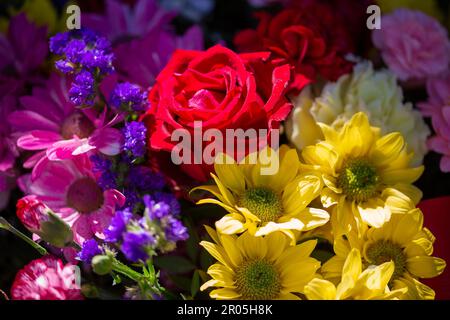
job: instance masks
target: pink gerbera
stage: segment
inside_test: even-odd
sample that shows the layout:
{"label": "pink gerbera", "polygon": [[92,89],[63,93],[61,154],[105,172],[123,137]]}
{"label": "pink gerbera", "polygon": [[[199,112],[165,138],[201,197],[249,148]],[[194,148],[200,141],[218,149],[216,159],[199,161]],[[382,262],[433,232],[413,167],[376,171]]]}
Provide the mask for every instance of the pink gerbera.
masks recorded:
{"label": "pink gerbera", "polygon": [[79,300],[83,299],[79,285],[76,280],[75,266],[69,264],[63,265],[62,261],[52,256],[47,256],[32,261],[17,273],[11,291],[12,299],[17,300]]}
{"label": "pink gerbera", "polygon": [[121,119],[117,116],[108,122],[106,109],[100,113],[92,109],[77,109],[70,101],[68,95],[68,82],[56,74],[52,74],[46,84],[45,88],[35,87],[31,96],[24,96],[20,100],[23,109],[12,113],[8,119],[14,131],[14,135],[17,139],[17,145],[24,150],[37,151],[34,155],[25,162],[24,167],[31,168],[46,156],[51,160],[62,160],[95,150],[107,155],[117,155],[121,149],[123,137],[120,131],[111,127]]}
{"label": "pink gerbera", "polygon": [[427,90],[429,98],[427,102],[419,103],[418,105],[424,116],[431,117],[433,127],[436,135],[429,139],[428,144],[429,148],[434,151],[443,155],[440,163],[440,167],[443,172],[450,172],[450,71],[446,74],[438,77],[432,78],[427,81]]}
{"label": "pink gerbera", "polygon": [[72,227],[75,242],[82,244],[86,239],[91,239],[94,235],[99,238],[104,238],[103,232],[109,225],[111,219],[114,215],[116,208],[123,207],[126,198],[118,191],[114,189],[102,190],[96,182],[96,178],[92,171],[92,163],[85,154],[71,159],[60,161],[51,161],[45,157],[37,164],[31,175],[22,176],[19,180],[19,184],[25,193],[35,195],[37,199],[43,202]]}

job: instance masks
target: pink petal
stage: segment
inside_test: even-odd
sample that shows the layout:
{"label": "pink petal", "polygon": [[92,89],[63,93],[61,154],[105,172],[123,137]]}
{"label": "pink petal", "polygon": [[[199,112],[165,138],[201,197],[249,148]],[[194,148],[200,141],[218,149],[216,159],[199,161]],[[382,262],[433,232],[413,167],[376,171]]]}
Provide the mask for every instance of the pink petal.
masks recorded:
{"label": "pink petal", "polygon": [[17,130],[26,132],[36,130],[46,130],[56,132],[60,131],[59,125],[49,120],[36,112],[24,110],[25,111],[15,111],[9,115],[8,120],[13,127]]}
{"label": "pink petal", "polygon": [[96,131],[94,135],[88,140],[90,144],[95,146],[100,152],[106,155],[113,156],[119,154],[122,148],[124,138],[122,134],[118,129],[110,128],[104,128]]}
{"label": "pink petal", "polygon": [[20,147],[26,150],[41,150],[49,148],[52,144],[58,141],[62,138],[60,134],[50,131],[34,130],[18,139],[17,144]]}

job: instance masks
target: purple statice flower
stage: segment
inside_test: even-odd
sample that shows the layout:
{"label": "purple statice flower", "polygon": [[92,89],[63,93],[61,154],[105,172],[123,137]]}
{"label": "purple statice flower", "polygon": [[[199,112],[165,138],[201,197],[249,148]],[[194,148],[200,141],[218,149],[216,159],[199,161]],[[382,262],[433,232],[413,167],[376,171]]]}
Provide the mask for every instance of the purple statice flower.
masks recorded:
{"label": "purple statice flower", "polygon": [[214,8],[215,2],[214,0],[159,0],[161,6],[169,10],[173,10],[191,21],[198,22],[204,18],[207,15],[212,12]]}
{"label": "purple statice flower", "polygon": [[110,98],[110,105],[116,109],[120,110],[120,109],[124,110],[137,112],[144,111],[147,105],[147,93],[142,91],[139,85],[124,82],[126,83],[121,83],[116,86],[113,91]]}
{"label": "purple statice flower", "polygon": [[165,192],[156,192],[152,195],[152,199],[157,202],[163,202],[167,203],[170,207],[172,215],[178,216],[180,213],[181,209],[179,201],[177,199],[174,194]]}
{"label": "purple statice flower", "polygon": [[93,172],[94,172],[100,175],[97,178],[97,183],[103,190],[114,189],[118,189],[117,182],[117,173],[112,170],[112,161],[100,155],[91,155],[90,159],[93,165]]}
{"label": "purple statice flower", "polygon": [[172,242],[183,241],[188,240],[189,236],[187,228],[183,225],[181,221],[172,216],[167,219],[166,224],[164,229],[166,237],[167,240]]}
{"label": "purple statice flower", "polygon": [[132,166],[129,172],[128,177],[129,184],[142,191],[154,191],[163,189],[165,185],[165,181],[163,176],[159,173],[153,172],[150,168],[143,166]]}
{"label": "purple statice flower", "polygon": [[106,1],[106,9],[103,14],[89,13],[83,14],[83,24],[84,26],[107,36],[110,41],[115,42],[134,37],[141,37],[156,29],[169,29],[171,21],[176,14],[168,11],[159,6],[156,0],[138,0],[136,4],[132,7],[115,0]]}
{"label": "purple statice flower", "polygon": [[75,78],[69,91],[70,101],[74,104],[78,106],[83,105],[93,105],[95,97],[95,81],[93,75],[88,71],[82,70]]}
{"label": "purple statice flower", "polygon": [[149,258],[149,251],[152,250],[152,247],[155,243],[155,239],[149,232],[143,231],[131,231],[124,234],[121,249],[127,259],[134,262],[145,261]]}
{"label": "purple statice flower", "polygon": [[146,136],[147,130],[145,126],[142,122],[133,121],[126,124],[122,131],[125,138],[125,142],[123,147],[124,151],[129,153],[133,158],[137,158],[145,156],[146,152]]}
{"label": "purple statice flower", "polygon": [[58,34],[50,39],[50,51],[63,57],[56,65],[61,72],[70,72],[77,68],[94,73],[100,73],[96,76],[102,75],[106,75],[110,73],[114,70],[112,66],[113,55],[109,41],[105,38],[98,35],[94,32],[88,29],[81,29],[79,30],[72,30],[62,34]]}
{"label": "purple statice flower", "polygon": [[148,217],[152,220],[160,220],[170,215],[171,213],[170,207],[167,203],[163,202],[156,202],[152,200],[150,195],[145,195],[143,198],[144,203],[146,207]]}
{"label": "purple statice flower", "polygon": [[132,212],[128,209],[125,209],[121,211],[117,211],[115,215],[112,219],[109,227],[104,231],[105,237],[105,242],[118,242],[122,240],[122,236],[126,229],[127,225],[133,216]]}
{"label": "purple statice flower", "polygon": [[123,191],[124,196],[125,194],[126,200],[125,206],[129,208],[133,211],[137,205],[141,204],[142,202],[141,198],[138,191],[133,188],[125,188]]}
{"label": "purple statice flower", "polygon": [[88,240],[83,243],[81,251],[77,254],[77,259],[83,262],[90,264],[92,259],[94,256],[102,254],[102,250],[95,239],[91,239],[89,240]]}
{"label": "purple statice flower", "polygon": [[203,34],[201,28],[196,25],[187,30],[185,34],[181,36],[176,35],[175,32],[165,30],[162,28],[157,28],[146,34],[141,38],[118,44],[114,48],[115,59],[114,65],[120,79],[124,81],[129,81],[137,84],[144,88],[147,88],[153,85],[159,72],[163,69],[176,49],[195,50],[203,50]]}

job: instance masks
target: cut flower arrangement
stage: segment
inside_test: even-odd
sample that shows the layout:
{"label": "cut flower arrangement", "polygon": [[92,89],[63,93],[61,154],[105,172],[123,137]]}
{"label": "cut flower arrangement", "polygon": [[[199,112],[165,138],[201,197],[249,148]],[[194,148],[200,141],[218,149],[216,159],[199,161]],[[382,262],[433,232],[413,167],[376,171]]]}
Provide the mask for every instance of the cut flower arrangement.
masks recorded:
{"label": "cut flower arrangement", "polygon": [[[100,1],[23,1],[6,1],[0,23],[0,297],[14,300],[161,299],[324,300],[415,300],[450,299],[450,280],[447,269],[450,219],[450,41],[445,21],[448,3],[435,0],[430,8],[413,1],[378,1],[240,0],[233,7],[219,0],[177,2],[172,0]],[[66,9],[75,4],[81,8],[81,28],[68,29]],[[369,30],[366,9],[372,4],[381,7],[380,28]],[[243,15],[240,24],[229,25],[235,14]]]}

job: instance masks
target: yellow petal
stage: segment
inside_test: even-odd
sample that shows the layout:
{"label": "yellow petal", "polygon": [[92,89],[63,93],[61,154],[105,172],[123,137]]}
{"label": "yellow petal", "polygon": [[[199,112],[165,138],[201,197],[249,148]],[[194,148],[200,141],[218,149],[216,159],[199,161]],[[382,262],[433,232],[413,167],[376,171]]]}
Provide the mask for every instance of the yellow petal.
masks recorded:
{"label": "yellow petal", "polygon": [[377,228],[380,228],[386,222],[390,220],[391,214],[390,210],[381,199],[369,199],[368,201],[358,204],[358,210],[362,220],[370,226]]}
{"label": "yellow petal", "polygon": [[407,259],[407,268],[409,272],[418,277],[423,278],[432,278],[437,276],[443,272],[446,266],[446,262],[442,259],[436,257],[422,256],[412,257]]}
{"label": "yellow petal", "polygon": [[200,244],[203,247],[217,260],[226,266],[232,269],[233,269],[233,266],[226,254],[223,248],[217,245],[210,242],[205,241],[201,241]]}
{"label": "yellow petal", "polygon": [[227,300],[236,299],[242,296],[234,290],[232,289],[226,288],[222,288],[224,289],[218,289],[211,291],[210,296],[211,298],[221,300]]}
{"label": "yellow petal", "polygon": [[296,214],[296,218],[302,222],[304,226],[303,227],[301,231],[308,231],[326,224],[329,220],[330,216],[328,212],[324,210],[312,208],[307,208],[303,210],[297,215]]}
{"label": "yellow petal", "polygon": [[266,236],[267,250],[267,256],[266,254],[267,259],[272,261],[277,260],[282,253],[285,249],[287,244],[287,240],[285,235],[283,233],[279,232],[274,232]]}
{"label": "yellow petal", "polygon": [[226,187],[230,189],[237,194],[242,194],[245,189],[245,179],[239,167],[231,157],[225,154],[221,154],[215,159],[220,159],[220,164],[217,160],[215,164],[214,163],[214,168],[217,175],[219,179],[224,185]]}
{"label": "yellow petal", "polygon": [[289,265],[291,263],[295,262],[299,262],[306,258],[310,256],[316,245],[318,240],[309,240],[298,245],[291,247],[286,248],[279,258],[277,264],[281,266],[285,265]]}
{"label": "yellow petal", "polygon": [[306,296],[310,300],[334,300],[336,297],[336,288],[333,283],[329,281],[321,279],[315,278],[308,283],[305,287],[304,291]]}
{"label": "yellow petal", "polygon": [[392,237],[393,241],[399,244],[405,245],[411,242],[416,235],[420,232],[423,226],[423,215],[419,208],[411,211],[407,214],[398,217],[398,222],[395,228],[392,233]]}
{"label": "yellow petal", "polygon": [[252,259],[262,259],[266,256],[267,250],[267,245],[265,239],[261,237],[255,237],[251,235],[247,232],[246,232],[239,236],[237,240],[237,245],[240,249],[243,256]]}
{"label": "yellow petal", "polygon": [[221,238],[221,242],[226,253],[229,259],[234,266],[237,267],[241,264],[243,259],[241,253],[239,249],[236,245],[236,241],[231,237],[226,235],[222,235]]}
{"label": "yellow petal", "polygon": [[282,267],[280,276],[283,285],[283,289],[290,292],[296,292],[303,293],[305,286],[312,280],[320,266],[320,262],[312,258],[308,258],[303,260],[299,263],[291,263]]}
{"label": "yellow petal", "polygon": [[399,132],[395,132],[386,135],[382,137],[376,141],[375,146],[370,157],[373,162],[378,168],[382,168],[389,167],[392,162],[398,158],[400,153],[405,150],[406,145],[404,140],[402,136]]}
{"label": "yellow petal", "polygon": [[208,199],[203,199],[199,200],[196,204],[198,205],[210,203],[210,204],[214,204],[218,205],[222,207],[229,212],[235,212],[236,210],[223,202],[219,200],[210,198],[206,198]]}
{"label": "yellow petal", "polygon": [[245,231],[246,229],[244,225],[244,220],[242,216],[238,214],[228,214],[223,217],[215,223],[215,225],[218,231],[224,234],[232,234],[241,233]]}
{"label": "yellow petal", "polygon": [[225,201],[224,201],[227,205],[231,206],[235,204],[235,200],[233,195],[232,194],[227,188],[218,178],[217,176],[211,173],[211,175],[219,189]]}
{"label": "yellow petal", "polygon": [[216,286],[227,287],[234,287],[234,283],[233,276],[234,278],[234,273],[232,270],[225,266],[221,264],[215,263],[209,267],[207,273],[214,279],[220,281],[221,284]]}
{"label": "yellow petal", "polygon": [[411,184],[417,180],[422,174],[424,170],[424,166],[419,166],[421,167],[393,170],[384,170],[379,173],[381,179],[384,184],[389,185],[393,185],[399,183]]}

